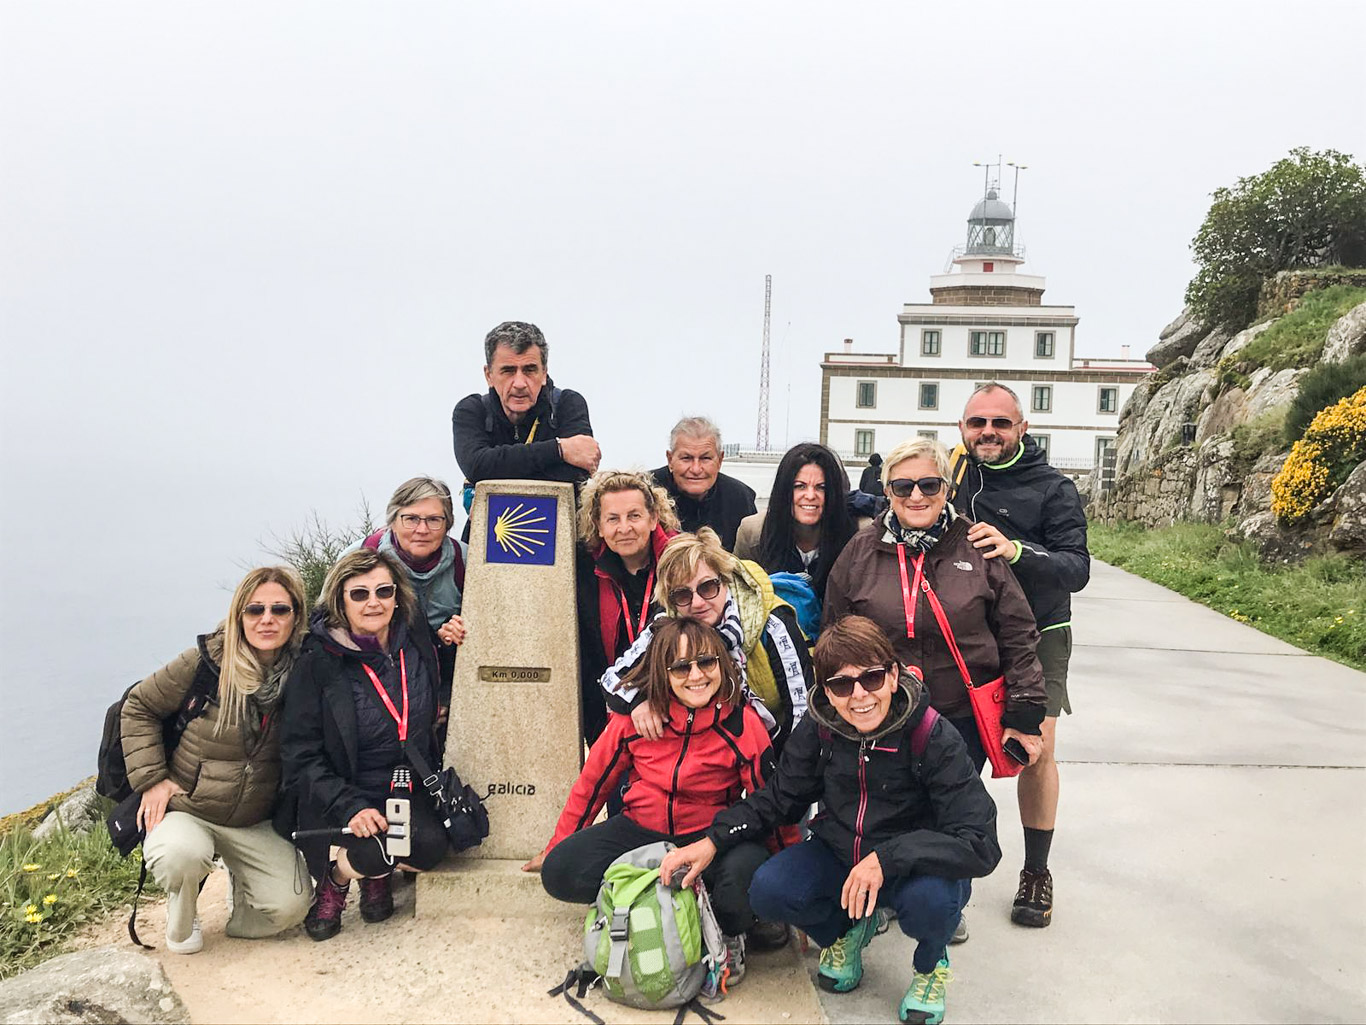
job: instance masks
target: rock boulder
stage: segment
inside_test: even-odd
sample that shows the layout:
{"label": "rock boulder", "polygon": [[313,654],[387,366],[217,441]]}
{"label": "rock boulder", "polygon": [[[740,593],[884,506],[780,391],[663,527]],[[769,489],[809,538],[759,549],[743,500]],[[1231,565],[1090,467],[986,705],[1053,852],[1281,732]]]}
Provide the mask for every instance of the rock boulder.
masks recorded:
{"label": "rock boulder", "polygon": [[1159,369],[1168,365],[1180,356],[1190,357],[1205,334],[1201,325],[1194,320],[1190,310],[1187,308],[1159,334],[1159,342],[1151,348],[1146,355],[1147,360]]}
{"label": "rock boulder", "polygon": [[87,832],[103,818],[102,799],[96,794],[93,784],[83,787],[71,794],[33,830],[34,839],[42,840],[54,834],[61,828],[74,832]]}
{"label": "rock boulder", "polygon": [[1356,467],[1334,495],[1334,516],[1329,534],[1329,543],[1336,550],[1349,552],[1356,555],[1366,555],[1366,461]]}
{"label": "rock boulder", "polygon": [[140,1022],[188,1025],[191,1018],[157,961],[123,948],[107,946],[60,956],[0,983],[0,1023],[15,1025],[22,1023],[115,1023]]}
{"label": "rock boulder", "polygon": [[1333,324],[1327,335],[1322,358],[1324,362],[1343,362],[1353,356],[1366,351],[1366,302],[1355,307]]}

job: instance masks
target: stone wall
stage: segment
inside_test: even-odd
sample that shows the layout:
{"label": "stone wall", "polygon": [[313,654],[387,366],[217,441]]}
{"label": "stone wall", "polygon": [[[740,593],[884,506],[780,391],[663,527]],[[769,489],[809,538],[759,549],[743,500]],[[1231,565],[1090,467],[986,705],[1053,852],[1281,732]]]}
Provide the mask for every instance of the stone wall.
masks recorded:
{"label": "stone wall", "polygon": [[999,286],[956,286],[930,289],[933,304],[963,306],[1040,306],[1043,290],[1013,286],[1003,285]]}
{"label": "stone wall", "polygon": [[1304,270],[1283,271],[1264,282],[1259,297],[1257,320],[1281,316],[1294,310],[1300,298],[1309,292],[1341,284],[1357,287],[1366,287],[1366,269],[1354,269],[1330,271]]}

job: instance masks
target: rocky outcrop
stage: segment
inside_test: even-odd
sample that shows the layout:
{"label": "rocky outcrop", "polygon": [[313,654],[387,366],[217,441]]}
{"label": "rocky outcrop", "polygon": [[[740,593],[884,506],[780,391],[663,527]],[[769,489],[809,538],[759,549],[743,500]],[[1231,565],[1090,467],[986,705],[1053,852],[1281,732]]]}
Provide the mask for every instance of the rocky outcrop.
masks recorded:
{"label": "rocky outcrop", "polygon": [[1200,324],[1194,318],[1188,307],[1160,333],[1158,343],[1149,350],[1146,355],[1147,360],[1159,369],[1167,366],[1180,357],[1191,357],[1204,333]]}
{"label": "rocky outcrop", "polygon": [[1328,332],[1322,357],[1324,362],[1333,363],[1343,362],[1352,357],[1366,351],[1366,302],[1355,307],[1337,321]]}
{"label": "rocky outcrop", "polygon": [[1333,519],[1328,534],[1328,542],[1334,549],[1366,557],[1366,461],[1357,466],[1329,500],[1332,504]]}
{"label": "rocky outcrop", "polygon": [[146,1022],[167,1025],[188,1025],[191,1018],[157,961],[122,948],[110,946],[95,948],[54,958],[35,968],[0,983],[0,1023],[15,1025],[22,1023],[113,1023]]}
{"label": "rocky outcrop", "polygon": [[43,840],[63,829],[73,832],[88,832],[103,816],[102,800],[96,793],[93,785],[87,785],[73,792],[32,831],[34,839]]}

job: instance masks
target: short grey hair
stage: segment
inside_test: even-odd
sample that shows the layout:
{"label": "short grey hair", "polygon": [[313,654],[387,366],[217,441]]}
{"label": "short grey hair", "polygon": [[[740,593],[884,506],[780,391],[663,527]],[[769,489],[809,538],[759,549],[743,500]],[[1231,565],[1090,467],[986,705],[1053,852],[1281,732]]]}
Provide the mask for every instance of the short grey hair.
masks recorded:
{"label": "short grey hair", "polygon": [[542,332],[536,325],[526,322],[507,321],[499,324],[486,335],[485,342],[486,367],[492,365],[493,354],[499,345],[505,345],[516,355],[521,355],[534,345],[540,347],[542,364],[548,365],[548,345]]}
{"label": "short grey hair", "polygon": [[687,437],[697,439],[713,439],[719,455],[722,449],[722,441],[720,429],[709,419],[701,416],[683,417],[675,424],[670,433],[669,450],[675,449],[679,437]]}
{"label": "short grey hair", "polygon": [[386,523],[392,526],[403,509],[425,499],[434,498],[440,500],[447,523],[447,532],[453,525],[454,519],[452,495],[448,486],[442,481],[431,477],[419,476],[407,480],[397,488],[390,499],[386,511]]}
{"label": "short grey hair", "polygon": [[951,480],[951,468],[949,452],[942,443],[934,439],[919,437],[901,442],[888,453],[882,465],[882,482],[885,487],[891,478],[892,471],[901,463],[916,458],[927,458],[934,464],[938,474],[946,481]]}
{"label": "short grey hair", "polygon": [[1016,392],[1006,385],[993,381],[988,381],[974,388],[964,408],[980,393],[1000,391],[1009,395],[1015,404],[1018,418],[1023,419],[1024,413],[1020,398]]}

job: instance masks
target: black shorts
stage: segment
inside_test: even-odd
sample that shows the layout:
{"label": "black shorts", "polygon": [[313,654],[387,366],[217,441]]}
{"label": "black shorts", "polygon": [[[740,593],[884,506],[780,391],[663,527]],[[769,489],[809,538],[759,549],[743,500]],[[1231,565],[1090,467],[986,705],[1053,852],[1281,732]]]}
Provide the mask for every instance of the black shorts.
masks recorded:
{"label": "black shorts", "polygon": [[1068,690],[1068,670],[1072,648],[1072,630],[1070,624],[1045,630],[1041,633],[1037,653],[1043,672],[1046,691],[1046,717],[1057,717],[1063,712],[1072,714]]}

